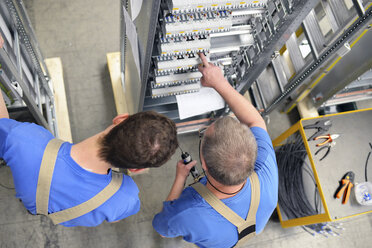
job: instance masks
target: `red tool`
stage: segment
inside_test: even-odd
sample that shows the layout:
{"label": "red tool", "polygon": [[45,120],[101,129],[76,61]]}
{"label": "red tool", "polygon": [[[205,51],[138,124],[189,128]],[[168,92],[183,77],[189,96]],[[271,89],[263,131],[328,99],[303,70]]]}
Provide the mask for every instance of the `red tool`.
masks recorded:
{"label": "red tool", "polygon": [[344,195],[343,199],[342,204],[346,204],[348,201],[352,187],[354,186],[354,179],[355,175],[352,171],[348,171],[344,176],[341,181],[340,187],[339,188],[336,192],[336,198],[341,198],[342,195]]}
{"label": "red tool", "polygon": [[326,139],[325,141],[316,145],[317,147],[322,146],[328,143],[331,143],[341,135],[337,134],[327,134],[329,135],[322,136],[318,136],[313,139],[315,140],[322,139]]}

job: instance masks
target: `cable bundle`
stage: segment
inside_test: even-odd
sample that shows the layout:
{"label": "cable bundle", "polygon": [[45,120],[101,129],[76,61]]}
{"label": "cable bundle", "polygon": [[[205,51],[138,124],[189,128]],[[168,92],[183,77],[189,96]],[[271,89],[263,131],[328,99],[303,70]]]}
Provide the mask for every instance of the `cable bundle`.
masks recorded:
{"label": "cable bundle", "polygon": [[[279,193],[278,197],[280,208],[290,220],[297,218],[310,216],[319,214],[321,211],[321,207],[317,185],[310,167],[306,161],[307,153],[301,136],[298,133],[293,135],[289,138],[287,143],[277,148],[276,152],[279,174]],[[304,230],[315,236],[314,232],[322,234],[326,236],[326,233],[333,235],[338,235],[337,232],[332,231],[331,227],[341,229],[339,224],[332,224],[321,223],[303,226]],[[303,171],[307,173],[313,181],[315,186],[314,199],[314,203],[315,209],[309,201],[304,189],[303,175]],[[311,229],[313,232],[307,229]]]}

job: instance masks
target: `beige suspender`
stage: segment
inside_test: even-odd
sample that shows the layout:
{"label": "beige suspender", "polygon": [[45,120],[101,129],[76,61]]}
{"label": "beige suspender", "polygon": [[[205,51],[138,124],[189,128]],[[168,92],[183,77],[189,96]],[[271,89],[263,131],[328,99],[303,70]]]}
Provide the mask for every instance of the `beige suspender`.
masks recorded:
{"label": "beige suspender", "polygon": [[48,212],[48,208],[50,189],[54,169],[58,152],[63,142],[63,141],[56,139],[52,139],[48,144],[44,152],[40,169],[37,187],[36,200],[36,205],[37,213],[49,216],[55,225],[81,216],[97,208],[105,202],[118,191],[121,186],[123,179],[123,174],[112,173],[112,180],[104,189],[91,199],[74,207],[50,214]]}
{"label": "beige suspender", "polygon": [[56,161],[59,149],[64,142],[58,139],[53,139],[47,144],[42,160],[40,168],[37,186],[36,199],[36,208],[38,214],[48,215],[48,207],[50,188],[54,170],[54,165]]}
{"label": "beige suspender", "polygon": [[259,205],[260,199],[260,187],[258,177],[254,171],[250,177],[249,177],[251,185],[251,201],[249,210],[246,221],[228,207],[219,199],[206,187],[200,183],[196,184],[192,186],[206,201],[209,204],[220,214],[230,222],[237,227],[238,231],[239,242],[250,238],[255,235],[256,213]]}

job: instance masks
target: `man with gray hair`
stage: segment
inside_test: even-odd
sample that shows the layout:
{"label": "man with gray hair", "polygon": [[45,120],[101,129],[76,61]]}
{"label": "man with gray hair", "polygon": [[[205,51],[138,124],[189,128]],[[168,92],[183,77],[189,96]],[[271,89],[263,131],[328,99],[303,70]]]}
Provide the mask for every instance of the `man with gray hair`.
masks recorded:
{"label": "man with gray hair", "polygon": [[201,247],[233,247],[240,241],[262,231],[276,206],[278,197],[278,173],[274,150],[263,119],[251,103],[236,91],[225,79],[220,68],[208,62],[204,55],[200,54],[203,65],[198,68],[203,75],[201,82],[203,86],[214,88],[224,99],[237,117],[239,121],[231,117],[224,117],[217,120],[205,131],[201,146],[201,163],[206,176],[198,183],[190,187],[183,189],[190,170],[197,163],[194,161],[185,165],[182,160],[178,162],[175,180],[161,212],[154,217],[153,226],[158,233],[164,237],[173,237],[182,236],[184,240],[195,244]]}

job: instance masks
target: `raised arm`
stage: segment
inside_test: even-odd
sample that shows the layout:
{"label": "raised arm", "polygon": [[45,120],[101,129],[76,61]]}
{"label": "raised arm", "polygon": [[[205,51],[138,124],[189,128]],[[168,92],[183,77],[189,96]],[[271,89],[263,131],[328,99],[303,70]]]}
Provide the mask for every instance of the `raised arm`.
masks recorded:
{"label": "raised arm", "polygon": [[224,99],[230,107],[240,122],[244,123],[249,127],[253,127],[255,126],[260,127],[266,130],[266,125],[263,119],[259,113],[251,103],[234,89],[228,82],[224,77],[221,69],[208,61],[204,54],[200,53],[199,55],[202,61],[202,65],[199,66],[199,71],[202,73],[201,84],[206,87],[210,87],[215,89]]}
{"label": "raised arm", "polygon": [[9,116],[7,108],[6,108],[2,93],[0,91],[0,118],[9,118]]}
{"label": "raised arm", "polygon": [[[7,109],[5,105],[5,100],[4,102],[3,96],[1,92],[1,89],[0,92],[0,118],[9,118],[9,114]],[[0,33],[0,49],[2,49],[4,41]]]}

